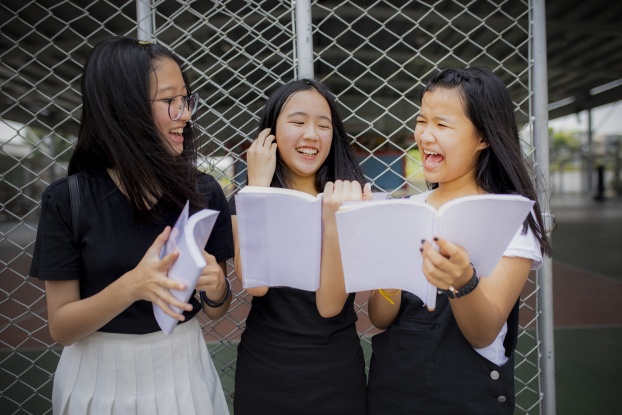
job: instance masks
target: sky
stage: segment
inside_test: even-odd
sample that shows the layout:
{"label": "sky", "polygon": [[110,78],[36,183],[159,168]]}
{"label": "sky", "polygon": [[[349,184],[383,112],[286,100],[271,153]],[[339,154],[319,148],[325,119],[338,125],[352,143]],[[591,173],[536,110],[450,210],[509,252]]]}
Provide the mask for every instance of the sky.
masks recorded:
{"label": "sky", "polygon": [[[594,136],[602,134],[607,135],[618,134],[622,134],[622,100],[614,103],[592,109],[592,128]],[[579,113],[559,118],[553,120],[549,120],[549,127],[557,131],[563,131],[574,130],[587,131],[588,123],[588,115],[586,110]]]}

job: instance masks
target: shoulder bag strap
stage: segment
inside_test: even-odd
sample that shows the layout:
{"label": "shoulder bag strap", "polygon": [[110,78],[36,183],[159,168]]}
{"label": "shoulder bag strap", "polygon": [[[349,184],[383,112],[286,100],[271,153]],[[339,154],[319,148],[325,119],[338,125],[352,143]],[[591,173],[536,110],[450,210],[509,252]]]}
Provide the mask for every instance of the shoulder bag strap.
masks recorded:
{"label": "shoulder bag strap", "polygon": [[74,235],[74,239],[78,244],[78,221],[79,209],[81,201],[80,189],[79,188],[78,178],[76,174],[68,176],[68,180],[70,193],[70,199],[72,215],[72,226]]}

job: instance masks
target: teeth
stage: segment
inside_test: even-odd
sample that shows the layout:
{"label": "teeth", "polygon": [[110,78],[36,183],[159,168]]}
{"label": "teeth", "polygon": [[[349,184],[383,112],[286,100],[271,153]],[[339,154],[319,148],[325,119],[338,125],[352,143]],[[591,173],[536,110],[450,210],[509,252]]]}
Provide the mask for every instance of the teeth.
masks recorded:
{"label": "teeth", "polygon": [[173,134],[182,134],[183,132],[183,128],[176,128],[178,129],[173,129],[169,131]]}
{"label": "teeth", "polygon": [[315,155],[319,152],[318,151],[317,149],[305,148],[299,148],[296,150],[300,153],[307,155]]}
{"label": "teeth", "polygon": [[424,153],[428,155],[438,155],[438,153],[426,150],[424,150]]}

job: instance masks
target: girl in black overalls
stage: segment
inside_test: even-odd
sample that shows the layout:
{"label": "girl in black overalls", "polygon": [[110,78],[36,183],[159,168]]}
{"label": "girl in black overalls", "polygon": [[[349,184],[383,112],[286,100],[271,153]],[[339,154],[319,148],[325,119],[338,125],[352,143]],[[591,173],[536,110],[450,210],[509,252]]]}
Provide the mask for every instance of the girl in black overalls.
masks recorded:
{"label": "girl in black overalls", "polygon": [[[368,414],[512,414],[514,410],[514,356],[518,325],[518,298],[530,271],[539,267],[543,253],[550,254],[550,242],[544,231],[540,209],[536,201],[534,209],[512,241],[492,274],[480,280],[469,259],[469,253],[459,246],[441,238],[423,242],[420,249],[423,260],[422,271],[430,282],[439,288],[436,309],[429,311],[420,298],[410,293],[391,289],[372,291],[369,302],[369,316],[374,326],[386,330],[374,337],[368,385]],[[536,200],[534,188],[522,154],[510,96],[503,82],[487,69],[469,68],[465,69],[447,69],[434,76],[424,88],[414,136],[420,151],[426,181],[431,184],[429,191],[417,196],[437,209],[454,198],[484,193],[517,194]]]}

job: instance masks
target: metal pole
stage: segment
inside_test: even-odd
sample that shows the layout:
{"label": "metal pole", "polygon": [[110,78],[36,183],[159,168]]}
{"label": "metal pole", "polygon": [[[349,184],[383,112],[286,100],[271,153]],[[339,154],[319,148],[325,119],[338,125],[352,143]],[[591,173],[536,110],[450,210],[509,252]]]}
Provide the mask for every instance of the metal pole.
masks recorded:
{"label": "metal pole", "polygon": [[[536,164],[542,176],[542,188],[537,189],[539,194],[549,199],[549,148],[548,125],[548,92],[547,69],[546,27],[545,0],[533,0],[533,41],[533,77],[534,99],[534,140]],[[537,326],[540,343],[540,360],[541,372],[540,379],[542,395],[541,414],[546,415],[556,415],[555,370],[554,348],[552,262],[551,258],[544,257],[542,266],[538,272],[539,289],[537,293],[538,308],[540,313]],[[549,236],[552,229],[552,219],[549,203],[542,203],[546,229]]]}
{"label": "metal pole", "polygon": [[137,17],[136,19],[138,27],[137,28],[137,38],[141,40],[149,41],[153,41],[153,35],[154,31],[152,15],[152,0],[136,0],[136,13]]}
{"label": "metal pole", "polygon": [[588,122],[587,129],[587,145],[588,157],[586,178],[587,182],[587,193],[590,197],[592,195],[593,185],[594,163],[593,140],[592,117],[592,110],[591,108],[587,110],[587,118]]}
{"label": "metal pole", "polygon": [[310,0],[295,0],[296,15],[295,13],[296,27],[297,65],[298,74],[297,79],[314,78],[313,55],[312,20]]}

